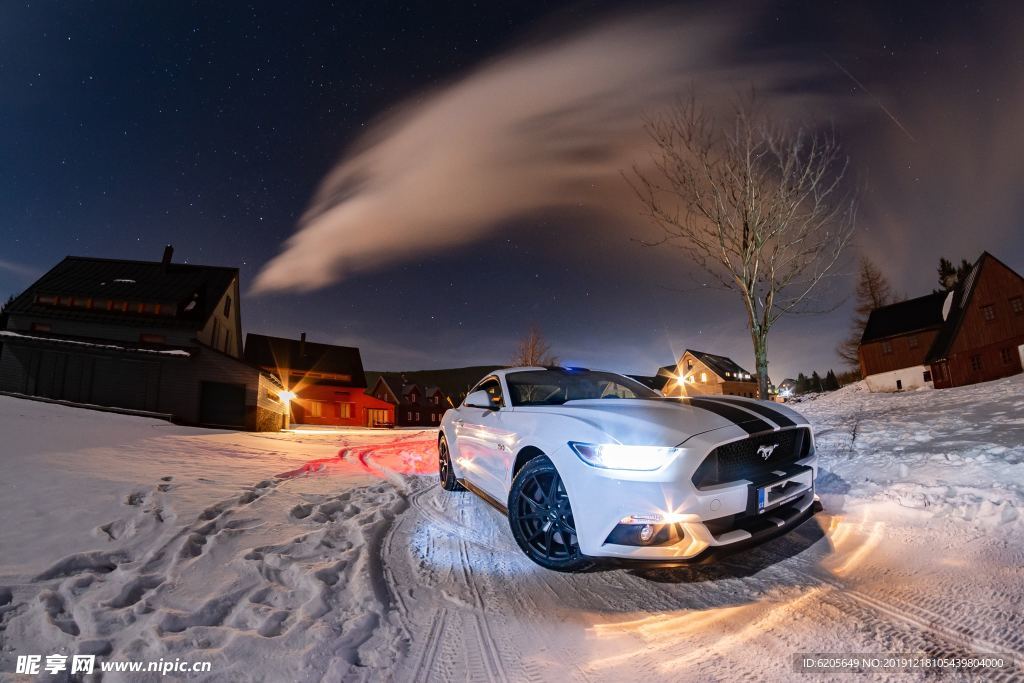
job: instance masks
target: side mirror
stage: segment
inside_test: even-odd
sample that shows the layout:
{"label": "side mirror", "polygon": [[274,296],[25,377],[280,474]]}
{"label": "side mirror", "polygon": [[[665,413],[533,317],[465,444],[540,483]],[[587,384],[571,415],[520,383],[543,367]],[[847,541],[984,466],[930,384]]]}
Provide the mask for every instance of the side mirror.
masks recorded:
{"label": "side mirror", "polygon": [[470,393],[465,400],[465,406],[470,407],[492,410],[497,410],[498,407],[486,391],[481,390]]}

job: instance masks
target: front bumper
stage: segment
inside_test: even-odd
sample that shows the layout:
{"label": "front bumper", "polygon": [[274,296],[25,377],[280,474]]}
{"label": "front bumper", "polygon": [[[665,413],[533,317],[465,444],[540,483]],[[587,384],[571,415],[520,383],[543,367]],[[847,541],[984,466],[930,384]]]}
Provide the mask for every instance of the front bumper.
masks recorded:
{"label": "front bumper", "polygon": [[[818,464],[813,449],[808,456],[755,480],[742,480],[699,489],[690,479],[701,457],[657,475],[644,473],[622,478],[621,473],[599,472],[575,458],[564,460],[558,465],[580,470],[563,474],[571,500],[581,553],[594,558],[612,558],[668,564],[679,564],[697,561],[715,549],[749,544],[796,526],[812,514],[815,501],[814,481]],[[644,544],[635,540],[627,544],[613,542],[629,537],[620,532],[627,518],[633,517],[632,523],[660,515],[662,523],[652,523],[651,543]],[[758,490],[769,487],[776,490],[759,500]],[[789,490],[781,487],[787,482],[794,482]]]}

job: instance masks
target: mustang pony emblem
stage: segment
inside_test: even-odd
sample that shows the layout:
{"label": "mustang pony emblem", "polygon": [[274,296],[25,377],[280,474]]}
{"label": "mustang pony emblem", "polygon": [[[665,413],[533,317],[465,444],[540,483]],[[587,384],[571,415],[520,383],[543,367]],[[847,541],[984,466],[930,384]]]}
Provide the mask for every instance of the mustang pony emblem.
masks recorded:
{"label": "mustang pony emblem", "polygon": [[773,451],[777,448],[779,444],[775,444],[759,446],[757,450],[757,454],[761,456],[765,461],[772,455]]}

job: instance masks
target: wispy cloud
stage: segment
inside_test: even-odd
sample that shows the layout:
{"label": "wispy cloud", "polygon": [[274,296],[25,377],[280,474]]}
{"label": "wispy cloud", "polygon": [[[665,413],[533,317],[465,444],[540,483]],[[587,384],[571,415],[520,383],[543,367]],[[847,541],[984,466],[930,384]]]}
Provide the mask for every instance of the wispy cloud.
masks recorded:
{"label": "wispy cloud", "polygon": [[11,274],[21,278],[28,279],[36,277],[40,274],[36,268],[13,261],[0,259],[0,270]]}
{"label": "wispy cloud", "polygon": [[[583,203],[597,214],[623,210],[627,196],[618,174],[647,152],[640,116],[672,100],[692,84],[707,98],[721,92],[733,96],[739,73],[733,45],[753,16],[747,15],[657,13],[600,24],[561,39],[513,52],[486,64],[460,80],[398,107],[397,113],[376,125],[328,175],[284,250],[265,267],[256,280],[255,291],[316,289],[359,271],[478,239],[506,219],[541,210],[576,209]],[[778,83],[778,71],[746,64],[742,70],[742,83],[755,82],[767,93]],[[594,193],[601,184],[616,191]]]}

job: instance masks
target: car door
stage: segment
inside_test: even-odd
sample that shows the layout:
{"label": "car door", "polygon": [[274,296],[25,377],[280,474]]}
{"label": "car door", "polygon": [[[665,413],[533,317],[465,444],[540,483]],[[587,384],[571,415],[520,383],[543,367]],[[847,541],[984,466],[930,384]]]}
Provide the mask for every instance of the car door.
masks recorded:
{"label": "car door", "polygon": [[504,396],[500,380],[495,375],[482,380],[471,392],[486,391],[492,400],[494,409],[469,406],[463,403],[454,422],[459,451],[460,465],[469,481],[503,504],[507,498],[507,471],[511,464],[511,447],[515,440],[515,434],[511,431],[509,423],[511,414]]}

